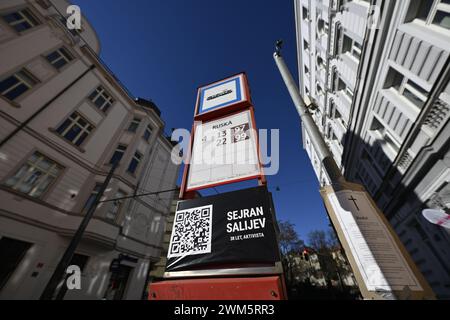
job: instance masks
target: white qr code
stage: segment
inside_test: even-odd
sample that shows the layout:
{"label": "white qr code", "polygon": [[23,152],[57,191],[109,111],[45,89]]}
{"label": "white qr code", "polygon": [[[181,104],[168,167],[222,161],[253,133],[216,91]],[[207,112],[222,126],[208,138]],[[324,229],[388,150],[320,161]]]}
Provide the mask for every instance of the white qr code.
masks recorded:
{"label": "white qr code", "polygon": [[174,221],[168,253],[168,258],[210,253],[211,251],[212,219],[212,214],[213,206],[208,204],[207,206],[197,207],[179,211],[175,213]]}

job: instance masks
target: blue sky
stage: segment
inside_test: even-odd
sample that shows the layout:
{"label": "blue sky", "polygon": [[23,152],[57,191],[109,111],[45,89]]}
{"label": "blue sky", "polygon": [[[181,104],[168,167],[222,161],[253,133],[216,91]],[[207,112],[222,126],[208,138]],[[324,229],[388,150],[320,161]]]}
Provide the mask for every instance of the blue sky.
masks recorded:
{"label": "blue sky", "polygon": [[[284,40],[284,57],[293,75],[297,78],[295,27],[293,1],[287,0],[254,1],[244,0],[211,1],[203,0],[182,1],[132,0],[74,0],[99,34],[101,45],[101,57],[130,91],[133,95],[153,100],[162,111],[162,117],[166,124],[166,132],[170,132],[172,128],[191,128],[197,87],[243,71],[247,73],[255,109],[256,123],[259,128],[280,128],[280,169],[277,175],[268,176],[268,186],[273,195],[278,219],[290,221],[295,224],[300,237],[306,240],[307,234],[311,229],[328,229],[328,220],[318,191],[319,185],[301,141],[300,121],[272,57],[275,41],[280,38]],[[219,192],[257,185],[255,180],[244,184],[216,187]],[[207,190],[203,194],[215,194],[217,190]],[[274,190],[279,185],[280,191]]]}

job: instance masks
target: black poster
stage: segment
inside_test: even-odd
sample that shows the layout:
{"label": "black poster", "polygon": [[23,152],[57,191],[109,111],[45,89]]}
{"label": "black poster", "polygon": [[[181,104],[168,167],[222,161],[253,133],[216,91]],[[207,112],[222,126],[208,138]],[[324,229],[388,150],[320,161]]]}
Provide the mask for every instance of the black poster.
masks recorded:
{"label": "black poster", "polygon": [[237,267],[247,264],[265,264],[280,261],[275,228],[275,216],[270,195],[265,187],[256,187],[248,189],[225,193],[218,195],[198,198],[190,200],[179,201],[175,215],[168,253],[168,259],[166,271],[182,271],[230,265]]}

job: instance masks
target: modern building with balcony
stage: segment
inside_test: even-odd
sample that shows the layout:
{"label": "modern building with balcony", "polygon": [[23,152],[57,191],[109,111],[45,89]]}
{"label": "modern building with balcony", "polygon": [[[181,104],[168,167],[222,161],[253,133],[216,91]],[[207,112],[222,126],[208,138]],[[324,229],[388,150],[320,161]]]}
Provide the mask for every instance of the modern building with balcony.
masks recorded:
{"label": "modern building with balcony", "polygon": [[[414,1],[364,0],[295,0],[299,85],[300,93],[314,102],[317,107],[310,112],[347,180],[362,183],[389,220],[438,297],[450,299],[450,231],[426,221],[421,212],[427,207],[450,212],[450,122],[450,67],[449,63],[450,45],[450,2],[446,0],[420,0]],[[302,130],[303,142],[321,186],[329,182],[306,132]]]}
{"label": "modern building with balcony", "polygon": [[[81,30],[68,30],[65,19],[66,7],[71,4],[64,0],[45,1],[5,0],[0,5],[0,299],[38,299],[86,212],[91,206],[114,161],[120,161],[102,200],[175,189],[179,166],[171,160],[173,145],[165,135],[161,113],[153,102],[134,97],[99,58],[100,42],[90,23],[83,16]],[[61,299],[141,299],[152,264],[159,260],[165,225],[174,193],[170,192],[100,203],[71,262],[82,269],[81,290],[68,290],[64,287],[57,293]]]}

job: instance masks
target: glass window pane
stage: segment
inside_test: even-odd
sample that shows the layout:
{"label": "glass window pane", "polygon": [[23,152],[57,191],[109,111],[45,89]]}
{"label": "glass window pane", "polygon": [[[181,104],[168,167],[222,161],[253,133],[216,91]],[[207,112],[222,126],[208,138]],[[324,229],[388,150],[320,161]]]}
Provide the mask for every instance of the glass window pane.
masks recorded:
{"label": "glass window pane", "polygon": [[80,146],[88,135],[88,133],[87,132],[83,132],[80,137],[79,137],[75,143],[78,146]]}
{"label": "glass window pane", "polygon": [[2,81],[0,81],[0,92],[3,92],[10,88],[14,85],[18,83],[20,81],[15,76],[11,76]]}
{"label": "glass window pane", "polygon": [[14,25],[13,27],[17,32],[21,32],[31,28],[32,26],[27,22],[25,21]]}
{"label": "glass window pane", "polygon": [[72,126],[69,130],[64,136],[68,140],[73,142],[74,140],[81,131],[81,128],[77,126]]}
{"label": "glass window pane", "polygon": [[53,66],[58,69],[62,68],[63,66],[67,64],[67,61],[63,59],[60,59],[52,63]]}
{"label": "glass window pane", "polygon": [[31,167],[27,164],[25,164],[25,165],[21,167],[17,173],[6,181],[5,184],[7,186],[11,187],[15,186],[18,181],[29,171]]}
{"label": "glass window pane", "polygon": [[139,125],[135,122],[132,122],[129,127],[128,130],[128,131],[132,132],[136,132],[136,130],[138,126]]}
{"label": "glass window pane", "polygon": [[25,92],[29,89],[26,85],[22,84],[20,84],[12,90],[6,93],[4,96],[10,100],[14,100]]}
{"label": "glass window pane", "polygon": [[420,99],[407,88],[406,87],[403,93],[403,94],[407,99],[413,103],[418,107],[421,108],[424,104],[424,102]]}
{"label": "glass window pane", "polygon": [[46,56],[46,58],[50,63],[55,60],[59,58],[60,56],[60,54],[56,51],[53,52]]}
{"label": "glass window pane", "polygon": [[94,102],[97,107],[100,108],[102,107],[106,100],[101,96],[100,96],[94,101],[96,102]]}
{"label": "glass window pane", "polygon": [[99,93],[95,90],[89,95],[89,98],[92,102],[97,95]]}
{"label": "glass window pane", "polygon": [[24,180],[18,187],[18,190],[21,192],[28,193],[34,186],[38,181],[41,176],[42,176],[42,172],[37,170],[38,169],[33,169],[33,170]]}
{"label": "glass window pane", "polygon": [[151,134],[149,130],[147,129],[144,133],[143,138],[147,141],[148,141]]}
{"label": "glass window pane", "polygon": [[21,11],[24,16],[34,25],[37,25],[38,23],[38,22],[30,12],[28,9],[25,9]]}
{"label": "glass window pane", "polygon": [[84,118],[79,118],[77,122],[78,122],[78,123],[81,127],[85,127],[87,124],[86,120],[82,119]]}
{"label": "glass window pane", "polygon": [[37,186],[29,195],[31,196],[38,197],[44,193],[47,189],[50,184],[54,179],[54,178],[50,176],[46,176],[45,178],[41,179],[41,180]]}
{"label": "glass window pane", "polygon": [[116,151],[113,155],[110,161],[111,164],[113,164],[121,160],[122,156],[123,156],[123,152],[120,152]]}
{"label": "glass window pane", "polygon": [[66,119],[63,123],[56,131],[60,134],[62,134],[67,127],[71,124],[71,120],[70,119]]}
{"label": "glass window pane", "polygon": [[435,17],[433,21],[433,25],[434,24],[447,29],[450,29],[450,13],[449,13],[442,11],[437,11]]}
{"label": "glass window pane", "polygon": [[48,171],[50,168],[54,163],[54,162],[48,159],[44,158],[38,164],[39,169],[43,170]]}
{"label": "glass window pane", "polygon": [[129,168],[128,166],[128,170],[130,173],[134,173],[136,170],[138,163],[138,161],[137,160],[133,158],[130,163]]}
{"label": "glass window pane", "polygon": [[103,112],[107,112],[108,108],[109,109],[111,105],[109,102],[105,104],[102,109]]}
{"label": "glass window pane", "polygon": [[22,16],[17,12],[12,12],[14,13],[7,14],[3,16],[3,18],[6,22],[10,23],[15,21],[23,19],[22,18]]}

